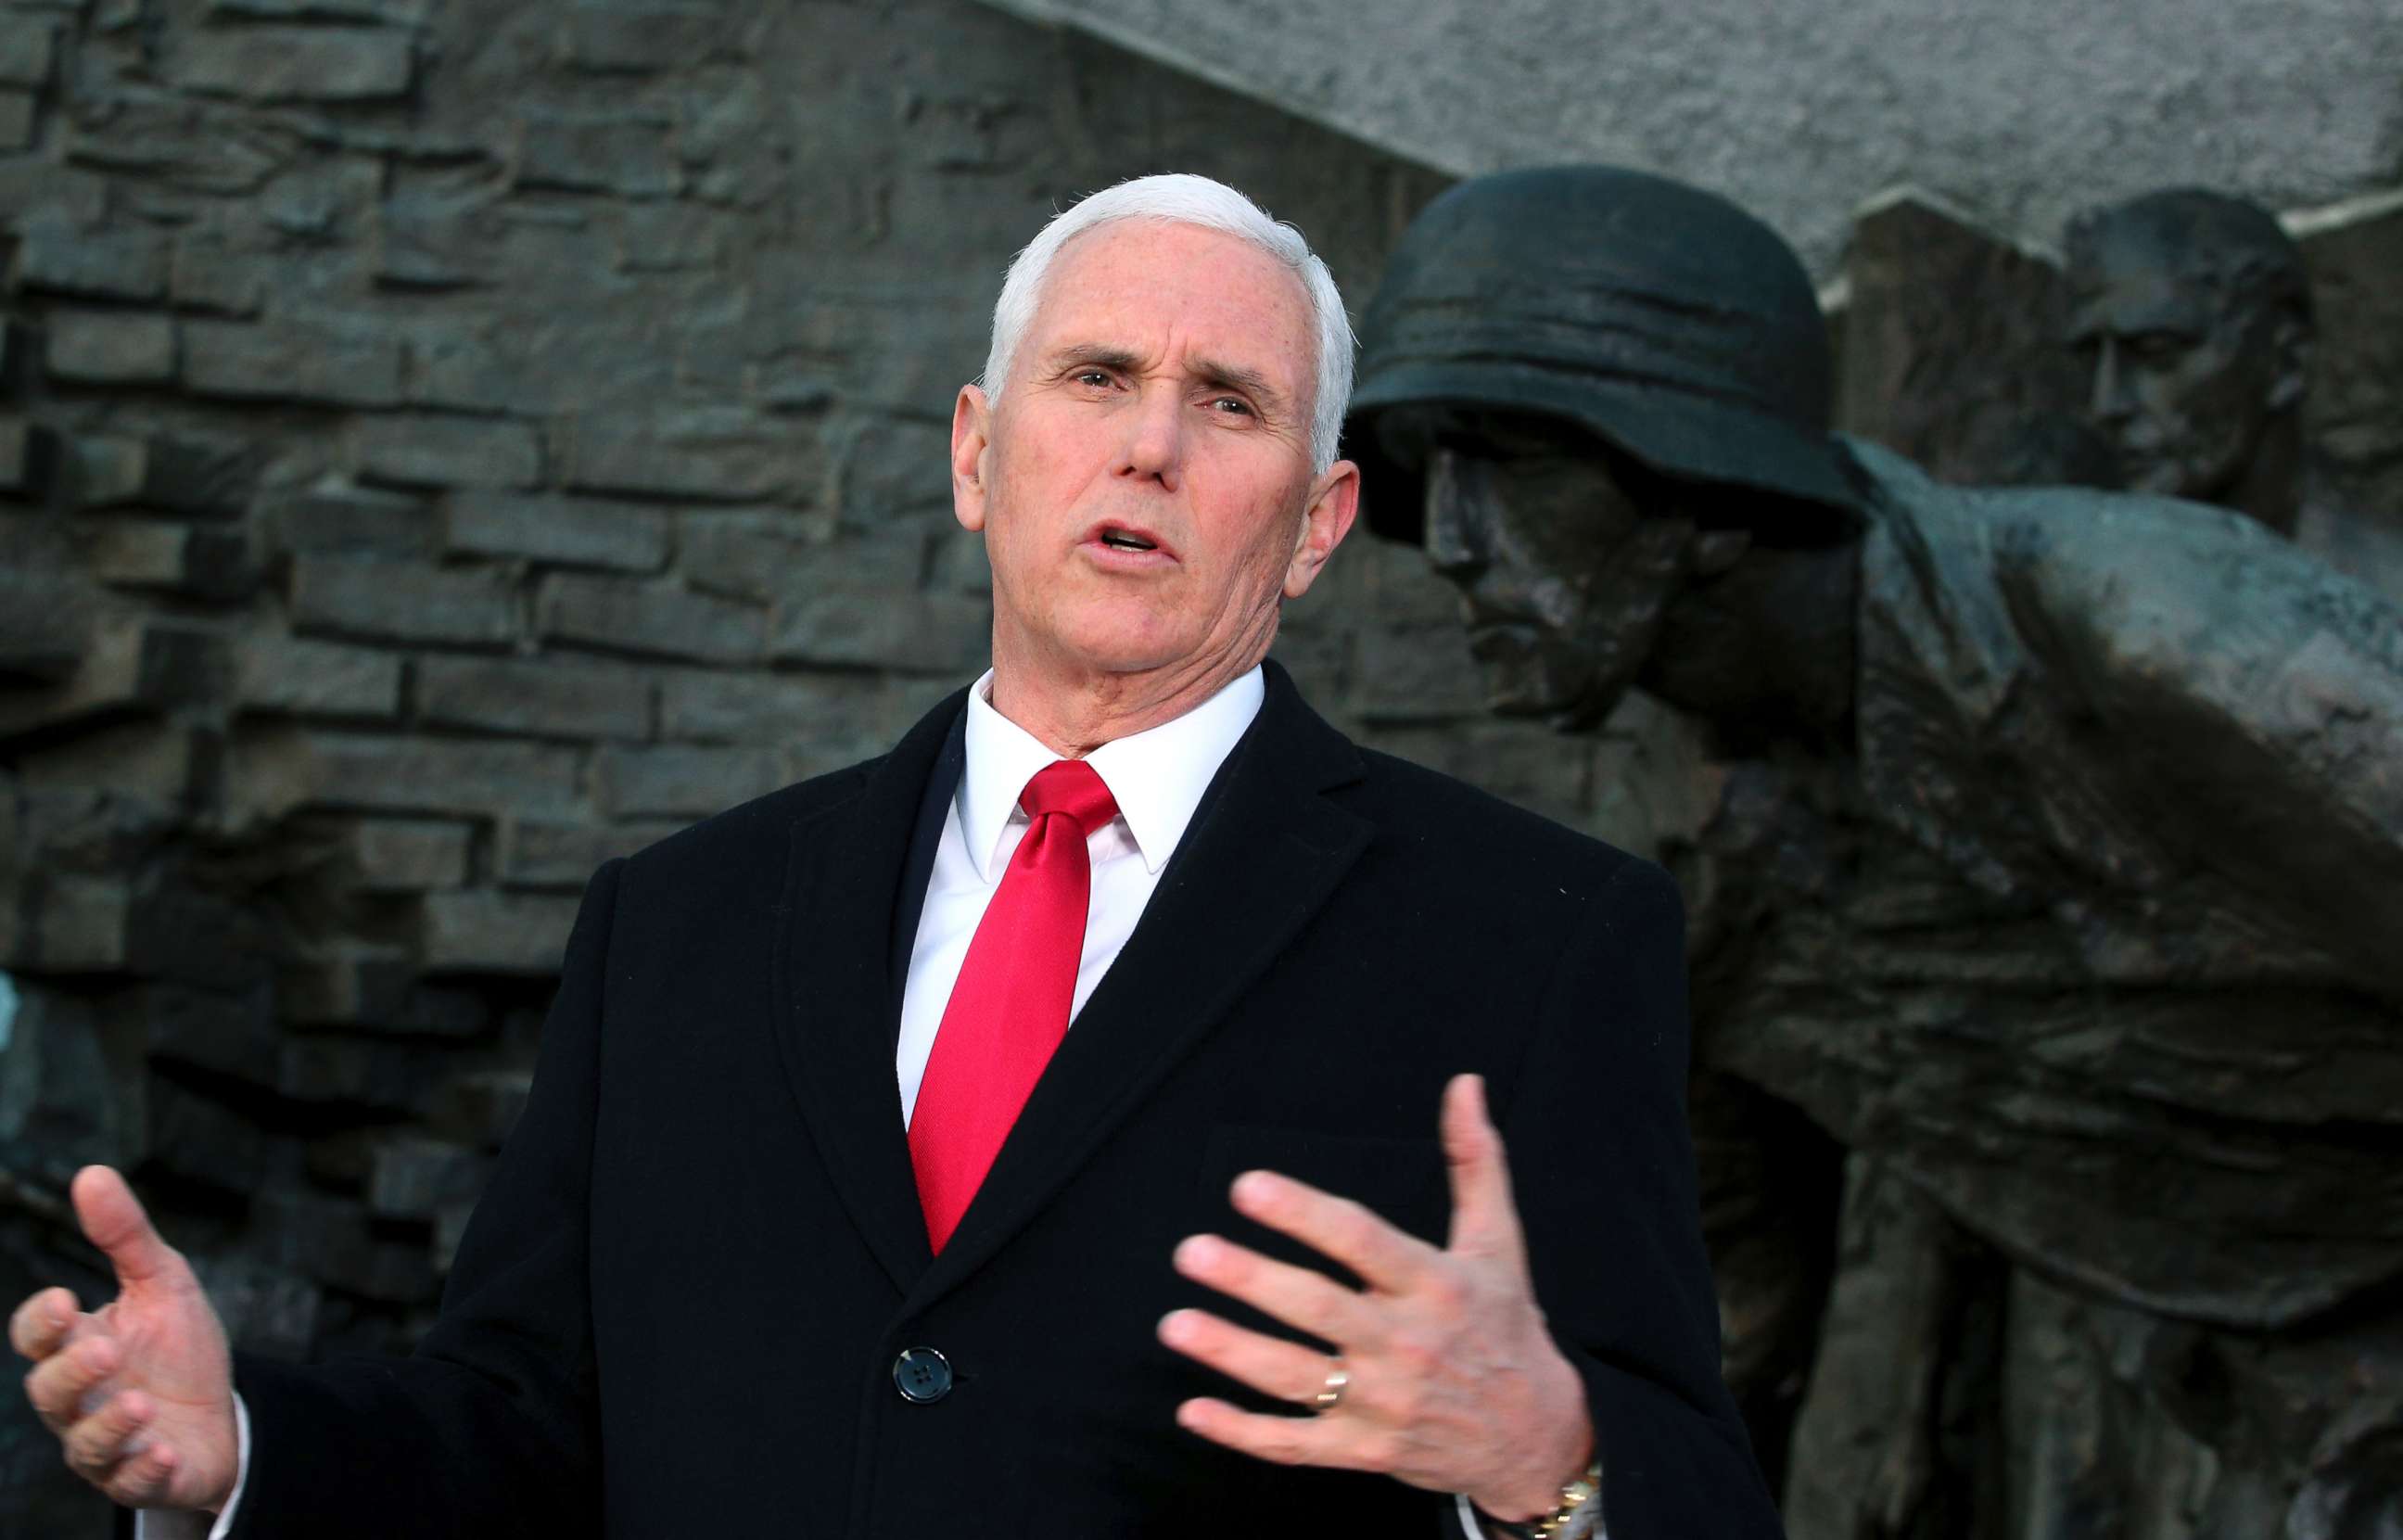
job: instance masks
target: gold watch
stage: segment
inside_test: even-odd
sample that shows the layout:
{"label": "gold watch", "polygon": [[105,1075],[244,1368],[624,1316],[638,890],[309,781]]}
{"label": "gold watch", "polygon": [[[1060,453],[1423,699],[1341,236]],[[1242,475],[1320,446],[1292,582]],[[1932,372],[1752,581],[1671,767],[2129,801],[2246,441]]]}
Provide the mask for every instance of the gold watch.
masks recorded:
{"label": "gold watch", "polygon": [[1521,1540],[1586,1540],[1599,1533],[1602,1516],[1601,1492],[1601,1464],[1597,1457],[1583,1472],[1562,1487],[1558,1504],[1549,1513],[1523,1522],[1502,1521],[1478,1509],[1480,1521],[1489,1533]]}

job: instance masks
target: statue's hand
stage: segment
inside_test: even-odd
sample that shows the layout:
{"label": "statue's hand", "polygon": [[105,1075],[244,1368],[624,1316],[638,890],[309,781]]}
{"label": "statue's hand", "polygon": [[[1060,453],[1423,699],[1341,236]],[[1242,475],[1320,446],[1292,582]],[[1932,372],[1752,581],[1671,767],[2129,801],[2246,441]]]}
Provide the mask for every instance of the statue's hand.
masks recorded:
{"label": "statue's hand", "polygon": [[60,1438],[67,1464],[115,1502],[128,1506],[216,1511],[228,1501],[237,1478],[238,1436],[227,1334],[187,1261],[160,1238],[120,1174],[104,1166],[78,1172],[71,1194],[83,1232],[111,1261],[120,1290],[116,1299],[89,1313],[64,1287],[43,1290],[22,1302],[10,1320],[10,1344],[35,1366],[25,1378],[27,1395],[43,1421]]}

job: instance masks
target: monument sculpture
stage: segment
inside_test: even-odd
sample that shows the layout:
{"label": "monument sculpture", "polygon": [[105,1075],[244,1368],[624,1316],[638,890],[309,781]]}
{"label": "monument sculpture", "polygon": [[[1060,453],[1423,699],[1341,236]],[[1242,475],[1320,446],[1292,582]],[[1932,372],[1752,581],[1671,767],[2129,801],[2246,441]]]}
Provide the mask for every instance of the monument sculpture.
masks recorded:
{"label": "monument sculpture", "polygon": [[2403,596],[2403,526],[2338,503],[2308,451],[2301,411],[2316,341],[2310,278],[2302,250],[2271,213],[2243,199],[2180,187],[2082,213],[2065,232],[2068,337],[2090,381],[2088,419],[2117,454],[2113,485],[2232,507],[2287,535],[2343,572]]}
{"label": "monument sculpture", "polygon": [[[1768,229],[1713,195],[1629,171],[1570,167],[1477,178],[1429,205],[1401,242],[1368,314],[1349,451],[1365,462],[1374,527],[1416,541],[1454,582],[1497,709],[1589,728],[1632,686],[1707,725],[1725,766],[1720,813],[1675,862],[1694,905],[1698,1065],[1796,1103],[1852,1151],[1842,1247],[1786,1496],[1795,1534],[1967,1533],[1963,1514],[2010,1514],[2009,1533],[2218,1533],[2245,1515],[2286,1513],[2290,1533],[2319,1533],[2310,1513],[2375,1506],[2376,1457],[2356,1460],[2339,1497],[2304,1488],[2321,1441],[2394,1436],[2344,1380],[2296,1370],[2343,1305],[2356,1359],[2402,1368],[2360,1318],[2403,1269],[2402,972],[2391,944],[2393,895],[2403,891],[2403,612],[2248,517],[2155,495],[1948,488],[1886,451],[1827,434],[1827,346],[1813,294],[1793,254]],[[2096,1512],[2183,1512],[2182,1527],[2079,1530]],[[2314,1388],[2309,1415],[2271,1416],[2271,1382],[2296,1373]]]}

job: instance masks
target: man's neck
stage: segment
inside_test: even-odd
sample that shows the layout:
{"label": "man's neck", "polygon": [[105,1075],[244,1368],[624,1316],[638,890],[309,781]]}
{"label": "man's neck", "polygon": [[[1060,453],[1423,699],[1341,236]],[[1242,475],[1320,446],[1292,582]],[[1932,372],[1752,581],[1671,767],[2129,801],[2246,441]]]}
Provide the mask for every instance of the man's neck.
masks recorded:
{"label": "man's neck", "polygon": [[1065,758],[1081,758],[1105,743],[1159,727],[1194,711],[1263,660],[1274,627],[1256,646],[1215,659],[1185,661],[1158,670],[1126,673],[1089,670],[1046,670],[1011,657],[997,643],[990,701],[996,712]]}

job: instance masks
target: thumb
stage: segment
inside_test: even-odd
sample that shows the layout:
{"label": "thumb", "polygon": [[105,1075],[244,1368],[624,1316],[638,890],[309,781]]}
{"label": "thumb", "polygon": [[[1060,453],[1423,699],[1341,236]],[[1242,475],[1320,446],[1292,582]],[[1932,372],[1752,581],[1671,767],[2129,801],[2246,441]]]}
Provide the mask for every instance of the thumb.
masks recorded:
{"label": "thumb", "polygon": [[183,1264],[180,1257],[159,1235],[120,1173],[106,1166],[90,1166],[77,1172],[69,1190],[82,1229],[87,1238],[108,1256],[121,1286],[159,1283]]}
{"label": "thumb", "polygon": [[1455,1075],[1445,1088],[1440,1117],[1440,1135],[1450,1178],[1453,1205],[1448,1250],[1506,1256],[1523,1263],[1521,1234],[1512,1194],[1504,1143],[1489,1116],[1481,1075]]}

